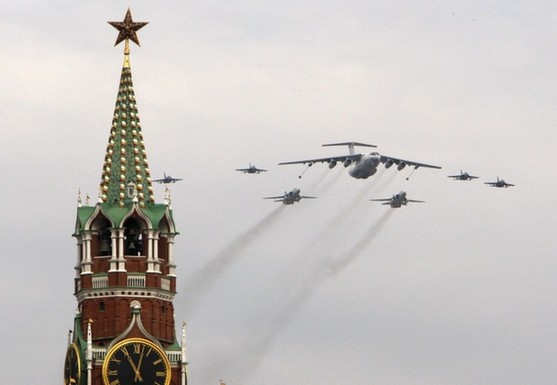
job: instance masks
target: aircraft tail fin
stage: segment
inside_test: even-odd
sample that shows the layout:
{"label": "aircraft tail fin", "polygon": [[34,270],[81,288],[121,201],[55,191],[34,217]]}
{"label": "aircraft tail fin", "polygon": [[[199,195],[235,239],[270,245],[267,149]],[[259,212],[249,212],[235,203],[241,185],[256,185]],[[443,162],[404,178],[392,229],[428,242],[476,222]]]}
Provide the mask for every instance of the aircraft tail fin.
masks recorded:
{"label": "aircraft tail fin", "polygon": [[374,147],[372,148],[378,147],[375,145],[358,142],[352,142],[354,141],[351,142],[342,142],[336,143],[324,144],[321,146],[342,146],[346,145],[350,148],[349,149],[351,155],[355,154],[354,146],[369,147]]}

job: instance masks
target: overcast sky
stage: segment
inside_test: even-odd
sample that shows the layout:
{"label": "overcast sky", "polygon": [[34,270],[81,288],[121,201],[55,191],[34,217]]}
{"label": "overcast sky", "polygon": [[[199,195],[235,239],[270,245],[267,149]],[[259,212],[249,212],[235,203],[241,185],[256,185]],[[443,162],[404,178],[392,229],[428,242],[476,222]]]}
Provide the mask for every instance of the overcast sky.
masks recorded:
{"label": "overcast sky", "polygon": [[[187,321],[190,385],[239,385],[272,384],[493,385],[554,384],[557,373],[556,145],[557,141],[557,4],[553,1],[340,1],[117,1],[3,1],[0,5],[0,88],[2,171],[0,241],[0,376],[4,384],[61,384],[66,341],[77,303],[72,293],[77,244],[73,238],[78,189],[96,198],[123,59],[123,45],[113,47],[118,32],[105,22],[122,20],[129,6],[135,21],[150,21],[139,33],[141,48],[132,44],[131,63],[134,85],[150,167],[154,178],[166,173],[184,180],[170,186],[175,218],[180,234],[176,242],[178,293],[174,301],[177,327]],[[325,143],[351,140],[375,144],[382,154],[443,166],[442,170],[419,169],[407,180],[411,170],[381,170],[368,180],[351,179],[343,167],[313,166],[300,178],[305,166],[278,166],[278,162],[346,154],[347,148],[320,147]],[[295,187],[318,198],[284,207],[261,197],[280,194]],[[389,197],[403,189],[410,198],[427,201],[394,210],[368,199]],[[250,162],[270,172],[246,176],[234,170]],[[463,169],[481,178],[463,183],[446,177]],[[483,183],[500,177],[517,186],[507,189],[492,189]],[[155,185],[156,201],[162,203],[164,186]]]}

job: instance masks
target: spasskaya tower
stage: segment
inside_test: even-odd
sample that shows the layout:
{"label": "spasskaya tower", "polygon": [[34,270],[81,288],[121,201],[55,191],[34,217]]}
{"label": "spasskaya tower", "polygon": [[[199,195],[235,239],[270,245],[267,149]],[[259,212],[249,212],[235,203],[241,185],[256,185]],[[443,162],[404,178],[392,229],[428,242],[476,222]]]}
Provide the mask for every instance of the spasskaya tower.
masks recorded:
{"label": "spasskaya tower", "polygon": [[132,79],[129,40],[139,45],[137,33],[147,22],[133,22],[129,8],[123,22],[108,22],[119,31],[116,44],[124,42],[124,61],[102,171],[98,199],[91,205],[79,197],[74,236],[77,241],[76,273],[74,291],[78,304],[64,362],[64,384],[93,385],[187,385],[187,371],[185,329],[183,324],[180,337],[176,337],[173,302],[176,292],[176,273],[174,242],[177,235],[168,190],[162,203],[156,204]]}

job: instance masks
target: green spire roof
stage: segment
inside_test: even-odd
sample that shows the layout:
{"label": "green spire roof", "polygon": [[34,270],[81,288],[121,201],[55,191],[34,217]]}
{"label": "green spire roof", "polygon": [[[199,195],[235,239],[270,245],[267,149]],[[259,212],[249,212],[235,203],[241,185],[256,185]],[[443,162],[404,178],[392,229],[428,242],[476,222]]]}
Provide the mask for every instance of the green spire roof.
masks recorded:
{"label": "green spire roof", "polygon": [[100,186],[100,197],[103,202],[113,206],[124,207],[136,198],[141,208],[154,203],[154,197],[152,184],[136,101],[134,93],[129,57],[129,39],[140,45],[135,32],[148,23],[134,23],[129,8],[123,22],[108,22],[121,32],[115,44],[125,40],[124,61],[110,134],[107,146]]}
{"label": "green spire roof", "polygon": [[109,138],[107,146],[100,187],[102,201],[123,207],[134,198],[127,192],[128,184],[136,189],[139,206],[144,207],[150,203],[154,203],[153,189],[141,127],[133,86],[131,71],[130,67],[123,67],[120,80],[120,84]]}

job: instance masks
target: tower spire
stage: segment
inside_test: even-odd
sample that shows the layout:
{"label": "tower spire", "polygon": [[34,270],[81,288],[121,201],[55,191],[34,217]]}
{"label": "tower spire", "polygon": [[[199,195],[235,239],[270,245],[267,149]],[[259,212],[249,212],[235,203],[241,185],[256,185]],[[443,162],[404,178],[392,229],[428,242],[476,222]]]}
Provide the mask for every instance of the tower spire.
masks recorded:
{"label": "tower spire", "polygon": [[135,188],[138,202],[141,207],[154,203],[154,198],[152,184],[136,101],[134,93],[129,56],[130,52],[129,45],[129,39],[139,46],[139,40],[135,32],[144,26],[149,22],[133,22],[129,8],[122,22],[107,22],[120,31],[115,44],[116,45],[125,40],[124,58],[119,87],[112,123],[111,131],[108,142],[100,185],[102,201],[114,206],[123,207],[133,202],[135,193],[129,193],[128,185],[132,184]]}
{"label": "tower spire", "polygon": [[[152,184],[131,75],[129,40],[139,44],[136,31],[148,23],[133,23],[129,8],[123,22],[108,22],[120,32],[115,44],[125,41],[124,59],[96,204],[90,207],[88,195],[83,201],[79,191],[74,236],[77,241],[76,277],[73,283],[74,294],[78,302],[79,313],[75,316],[72,340],[67,349],[64,370],[64,384],[89,385],[141,383],[145,384],[158,382],[162,385],[187,385],[187,374],[185,370],[185,353],[176,337],[173,300],[176,294],[176,266],[174,262],[174,243],[177,232],[168,195],[162,204],[155,203]],[[129,361],[130,365],[118,365],[121,360]],[[140,314],[141,306],[146,310]]]}

